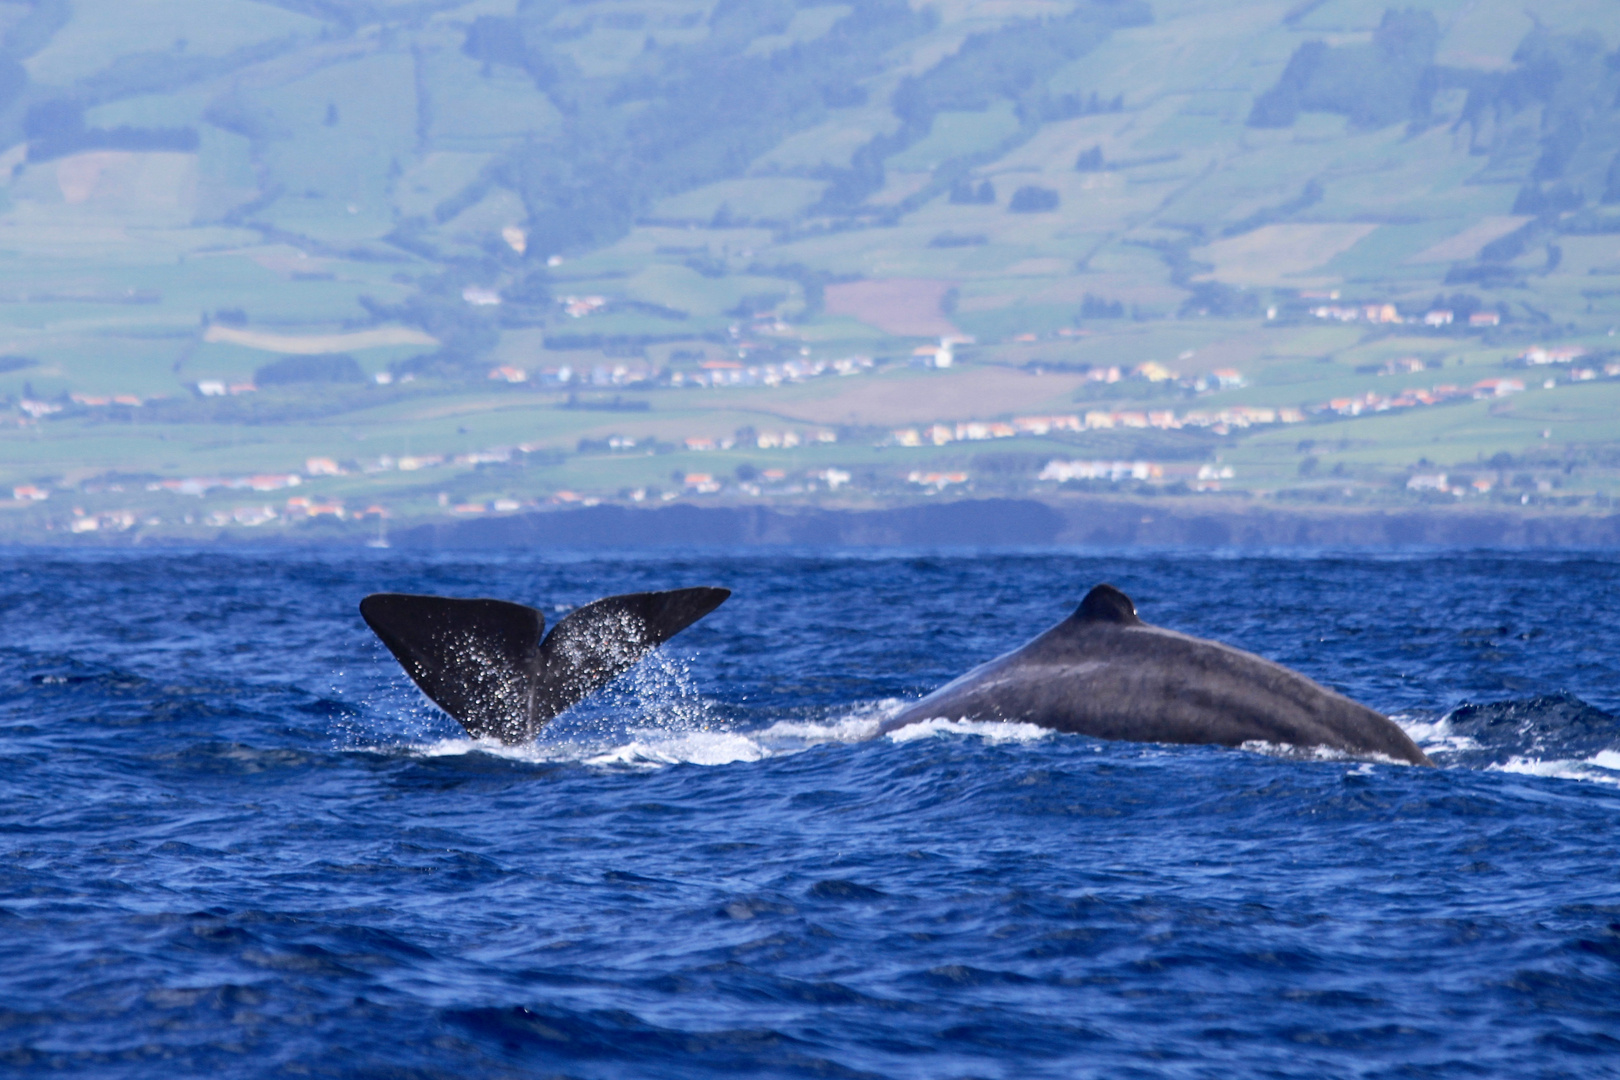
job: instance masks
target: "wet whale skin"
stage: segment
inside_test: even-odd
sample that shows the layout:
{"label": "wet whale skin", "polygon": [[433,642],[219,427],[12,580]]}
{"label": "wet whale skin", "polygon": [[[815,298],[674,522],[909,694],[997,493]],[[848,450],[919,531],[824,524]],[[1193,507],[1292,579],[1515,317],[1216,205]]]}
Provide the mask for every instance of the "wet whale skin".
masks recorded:
{"label": "wet whale skin", "polygon": [[1325,748],[1353,755],[1378,756],[1419,765],[1432,764],[1406,733],[1386,717],[1283,666],[1239,649],[1141,622],[1130,599],[1112,586],[1098,585],[1072,616],[1021,647],[975,668],[887,720],[880,734],[928,719],[1026,722],[1060,731],[1111,740],[1235,746],[1260,743],[1304,749]]}

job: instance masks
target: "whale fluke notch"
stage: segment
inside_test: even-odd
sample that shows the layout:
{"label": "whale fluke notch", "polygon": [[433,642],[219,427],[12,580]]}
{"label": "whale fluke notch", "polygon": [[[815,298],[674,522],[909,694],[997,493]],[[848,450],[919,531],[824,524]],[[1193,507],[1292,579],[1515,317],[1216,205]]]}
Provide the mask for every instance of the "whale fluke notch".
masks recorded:
{"label": "whale fluke notch", "polygon": [[1124,625],[1142,625],[1142,620],[1138,617],[1134,603],[1124,592],[1109,584],[1095,585],[1084,598],[1072,618],[1080,622],[1103,622]]}
{"label": "whale fluke notch", "polygon": [[701,587],[660,592],[627,594],[599,599],[568,614],[542,639],[546,619],[537,609],[505,601],[388,593],[368,595],[359,603],[362,616],[421,690],[476,738],[495,737],[508,744],[528,741],[548,721],[623,673],[653,649],[718,607],[731,594],[724,588]]}

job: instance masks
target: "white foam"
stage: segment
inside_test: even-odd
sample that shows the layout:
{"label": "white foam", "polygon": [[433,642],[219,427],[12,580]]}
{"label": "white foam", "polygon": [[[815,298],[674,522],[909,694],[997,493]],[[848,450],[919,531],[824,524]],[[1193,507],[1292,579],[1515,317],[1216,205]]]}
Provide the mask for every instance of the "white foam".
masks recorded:
{"label": "white foam", "polygon": [[[1516,755],[1505,762],[1486,764],[1483,770],[1620,786],[1620,752],[1606,749],[1587,759],[1549,759]],[[1391,717],[1429,755],[1486,750],[1474,737],[1452,733],[1446,715],[1430,722],[1400,714]]]}
{"label": "white foam", "polygon": [[1432,720],[1425,720],[1406,714],[1395,713],[1390,715],[1389,719],[1402,729],[1408,736],[1421,745],[1428,741],[1445,737],[1446,724],[1443,717]]}
{"label": "white foam", "polygon": [[1243,750],[1293,760],[1333,762],[1361,762],[1361,767],[1352,771],[1357,774],[1365,774],[1373,764],[1386,765],[1409,766],[1410,762],[1385,755],[1371,752],[1360,752],[1352,753],[1328,746],[1302,746],[1274,743],[1262,740],[1250,740],[1242,743],[1239,748]]}
{"label": "white foam", "polygon": [[575,759],[578,755],[578,749],[562,742],[536,742],[508,745],[493,739],[477,739],[462,737],[442,739],[427,743],[409,744],[403,750],[408,754],[425,758],[456,757],[477,753],[525,763],[540,763]]}
{"label": "white foam", "polygon": [[829,722],[783,720],[774,723],[759,733],[760,737],[766,739],[796,739],[813,743],[862,741],[876,734],[879,721],[863,718],[846,718]]}
{"label": "white foam", "polygon": [[1487,765],[1486,771],[1504,772],[1515,774],[1602,783],[1620,787],[1620,776],[1611,770],[1620,769],[1620,755],[1612,751],[1603,751],[1593,758],[1584,760],[1568,759],[1547,759],[1515,757],[1504,763]]}
{"label": "white foam", "polygon": [[1605,750],[1586,760],[1586,764],[1607,770],[1620,770],[1620,752],[1612,750]]}
{"label": "white foam", "polygon": [[[481,754],[524,763],[576,763],[601,768],[655,769],[680,764],[715,766],[758,761],[802,752],[818,745],[862,743],[875,737],[882,722],[907,704],[899,699],[887,699],[863,703],[847,712],[822,719],[780,719],[758,730],[738,731],[700,717],[702,708],[660,709],[657,715],[641,717],[641,723],[624,728],[598,721],[572,726],[547,727],[534,742],[506,746],[495,739],[445,738],[393,746],[367,746],[373,751],[436,758]],[[1053,731],[1032,724],[935,718],[905,726],[886,736],[895,742],[948,737],[974,737],[993,743],[1027,743],[1053,736]]]}
{"label": "white foam", "polygon": [[902,709],[906,703],[898,699],[885,699],[858,705],[846,714],[823,720],[779,720],[757,734],[759,738],[770,743],[797,742],[807,746],[832,742],[849,743],[865,741],[875,736],[883,720]]}
{"label": "white foam", "polygon": [[[467,738],[446,738],[423,744],[409,744],[406,751],[416,756],[431,758],[438,757],[459,756],[480,750],[501,756],[507,751],[524,749],[520,747],[507,747],[492,739],[478,740]],[[369,749],[380,750],[385,748],[374,747]]]}
{"label": "white foam", "polygon": [[680,764],[711,766],[757,761],[773,755],[771,751],[746,735],[727,732],[645,732],[626,743],[584,760],[585,764],[600,766],[618,765],[649,768]]}
{"label": "white foam", "polygon": [[355,747],[381,753],[403,753],[424,758],[458,757],[478,753],[521,763],[574,763],[606,768],[660,768],[684,763],[705,766],[745,763],[801,752],[819,744],[849,744],[873,739],[882,720],[905,705],[895,698],[864,703],[843,714],[822,719],[781,719],[757,731],[734,731],[728,725],[712,720],[702,702],[666,694],[651,714],[640,710],[628,727],[612,720],[611,713],[634,710],[634,704],[621,701],[619,709],[610,709],[610,715],[571,723],[562,720],[543,729],[536,741],[508,746],[492,738],[441,738],[403,744],[376,745],[374,737]]}
{"label": "white foam", "polygon": [[[596,766],[658,767],[677,764],[719,765],[760,760],[777,752],[746,734],[721,730],[680,730],[654,729],[632,730],[621,734],[622,741],[564,736],[508,746],[492,739],[450,738],[403,747],[404,753],[425,758],[455,757],[478,753],[527,764],[575,762]],[[372,748],[399,752],[402,748]]]}
{"label": "white foam", "polygon": [[1028,723],[1016,722],[953,720],[939,717],[908,724],[887,734],[887,738],[895,742],[907,742],[919,739],[952,736],[975,736],[992,743],[1033,742],[1055,734],[1053,730]]}
{"label": "white foam", "polygon": [[1390,717],[1421,749],[1430,754],[1480,750],[1480,744],[1472,737],[1453,733],[1445,716],[1432,720],[1424,720],[1405,714],[1395,714]]}

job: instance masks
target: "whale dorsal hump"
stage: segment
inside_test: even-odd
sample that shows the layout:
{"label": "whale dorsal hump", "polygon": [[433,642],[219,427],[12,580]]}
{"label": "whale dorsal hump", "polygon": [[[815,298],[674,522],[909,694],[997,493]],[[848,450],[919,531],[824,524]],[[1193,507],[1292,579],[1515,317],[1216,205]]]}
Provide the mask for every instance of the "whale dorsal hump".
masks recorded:
{"label": "whale dorsal hump", "polygon": [[1124,592],[1107,583],[1097,585],[1089,591],[1072,617],[1074,621],[1082,623],[1109,623],[1121,625],[1141,625],[1142,621],[1138,616],[1133,602]]}

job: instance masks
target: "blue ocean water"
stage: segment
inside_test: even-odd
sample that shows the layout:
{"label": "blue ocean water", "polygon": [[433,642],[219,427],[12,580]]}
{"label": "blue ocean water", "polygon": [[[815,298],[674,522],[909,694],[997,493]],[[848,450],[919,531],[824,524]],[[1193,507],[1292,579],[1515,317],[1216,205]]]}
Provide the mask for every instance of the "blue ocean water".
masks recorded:
{"label": "blue ocean water", "polygon": [[[0,1072],[120,1077],[1587,1077],[1620,1075],[1620,557],[1449,552],[1385,557],[1010,553],[736,553],[438,556],[393,553],[0,551]],[[1443,767],[1432,769],[1220,749],[1108,743],[1016,726],[933,725],[867,741],[884,712],[1048,627],[1104,579],[1127,590],[1146,620],[1229,642],[1285,663],[1399,718]],[[558,720],[532,748],[475,745],[421,697],[356,615],[360,596],[380,589],[507,598],[562,612],[605,594],[698,584],[728,585],[734,598],[600,698]]]}

